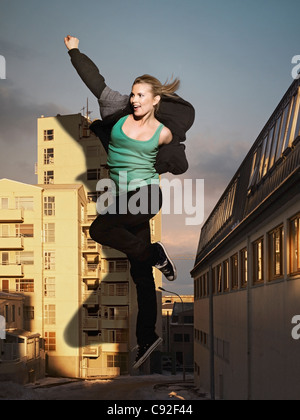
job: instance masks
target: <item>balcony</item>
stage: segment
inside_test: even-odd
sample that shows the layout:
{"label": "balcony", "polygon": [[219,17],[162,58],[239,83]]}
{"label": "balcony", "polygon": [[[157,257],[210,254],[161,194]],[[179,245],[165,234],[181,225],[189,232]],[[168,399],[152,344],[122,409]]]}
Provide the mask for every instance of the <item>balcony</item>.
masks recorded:
{"label": "balcony", "polygon": [[98,331],[101,329],[100,326],[100,318],[97,316],[84,316],[83,319],[83,330],[88,331]]}
{"label": "balcony", "polygon": [[88,264],[83,271],[82,275],[83,279],[98,279],[100,274],[100,265],[98,264]]}
{"label": "balcony", "polygon": [[82,300],[84,305],[95,306],[93,305],[98,305],[100,300],[100,291],[97,291],[91,290],[89,291],[84,291],[82,295]]}
{"label": "balcony", "polygon": [[111,296],[101,295],[101,304],[106,306],[113,305],[111,306],[116,306],[120,305],[121,306],[125,305],[129,305],[129,296]]}
{"label": "balcony", "polygon": [[92,344],[87,346],[86,345],[83,349],[82,354],[83,357],[93,357],[97,358],[100,356],[101,352],[101,345],[99,344]]}
{"label": "balcony", "polygon": [[104,329],[127,329],[129,326],[128,320],[126,319],[118,319],[108,320],[102,319],[101,323],[101,327]]}
{"label": "balcony", "polygon": [[0,237],[0,250],[23,250],[24,248],[24,241],[22,236],[16,237],[18,236],[13,236],[15,237]]}
{"label": "balcony", "polygon": [[24,221],[24,213],[23,209],[0,209],[0,223],[23,223]]}
{"label": "balcony", "polygon": [[92,254],[101,252],[100,251],[100,245],[91,239],[87,238],[89,239],[84,240],[82,246],[82,252],[86,254],[88,253],[92,253]]}
{"label": "balcony", "polygon": [[15,278],[22,277],[24,276],[23,267],[23,265],[19,264],[8,264],[4,265],[0,265],[0,277],[4,277],[7,278],[11,277]]}
{"label": "balcony", "polygon": [[101,378],[110,377],[108,378],[120,376],[120,368],[113,367],[111,368],[106,367],[94,368],[88,367],[84,367],[81,369],[82,373],[82,377],[90,379]]}

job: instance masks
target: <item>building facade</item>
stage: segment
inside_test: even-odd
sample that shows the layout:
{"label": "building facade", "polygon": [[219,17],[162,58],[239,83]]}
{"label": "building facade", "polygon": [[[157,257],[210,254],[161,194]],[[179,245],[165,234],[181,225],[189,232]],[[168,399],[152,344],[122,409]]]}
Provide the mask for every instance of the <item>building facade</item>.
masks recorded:
{"label": "building facade", "polygon": [[195,377],[198,385],[211,392],[212,396],[223,399],[298,399],[300,386],[300,362],[299,357],[300,341],[295,339],[292,334],[294,317],[299,314],[300,278],[300,192],[299,188],[300,172],[300,81],[295,80],[278,105],[203,227],[201,233],[196,261],[192,274],[195,286]]}
{"label": "building facade", "polygon": [[[61,374],[61,370],[51,360],[67,358],[75,351],[78,369],[76,376],[82,377],[107,376],[130,373],[135,354],[130,351],[136,344],[135,330],[137,311],[136,289],[131,279],[129,263],[125,255],[115,250],[97,244],[89,237],[89,228],[92,222],[97,216],[96,203],[100,193],[97,189],[97,184],[100,179],[108,178],[107,157],[99,139],[88,128],[88,119],[80,114],[73,114],[46,118],[42,117],[38,119],[38,159],[36,170],[39,186],[46,190],[59,189],[61,185],[81,184],[88,201],[79,209],[78,222],[70,221],[70,224],[74,223],[73,229],[79,229],[76,243],[76,253],[78,271],[75,279],[69,279],[69,285],[73,287],[75,293],[72,297],[76,310],[65,310],[63,315],[64,335],[60,334],[61,344],[65,350],[58,356],[57,350],[49,349],[47,353],[51,372]],[[153,242],[161,239],[161,215],[159,214],[150,223]],[[64,237],[68,237],[68,227],[60,223],[55,228]],[[155,270],[155,280],[158,288],[162,283],[161,273]],[[63,257],[67,246],[71,247],[72,239],[66,244],[62,244],[59,251]],[[161,314],[159,309],[157,331],[161,335]],[[69,219],[67,208],[60,217]],[[161,307],[161,294],[157,292],[159,308]],[[59,299],[63,301],[67,294],[61,294]],[[67,317],[70,321],[67,329]],[[61,322],[60,316],[56,319]]]}

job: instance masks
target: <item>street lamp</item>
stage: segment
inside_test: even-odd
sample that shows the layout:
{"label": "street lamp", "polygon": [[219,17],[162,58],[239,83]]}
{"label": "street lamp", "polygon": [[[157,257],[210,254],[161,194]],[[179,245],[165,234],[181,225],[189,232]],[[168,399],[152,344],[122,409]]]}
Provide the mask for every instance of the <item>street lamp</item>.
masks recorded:
{"label": "street lamp", "polygon": [[182,306],[182,334],[183,338],[182,345],[182,352],[183,370],[183,381],[184,383],[186,379],[185,370],[185,345],[184,324],[184,315],[183,317],[184,309],[184,304],[182,299],[180,295],[174,292],[167,290],[161,287],[158,287],[159,290],[175,295],[180,299]]}

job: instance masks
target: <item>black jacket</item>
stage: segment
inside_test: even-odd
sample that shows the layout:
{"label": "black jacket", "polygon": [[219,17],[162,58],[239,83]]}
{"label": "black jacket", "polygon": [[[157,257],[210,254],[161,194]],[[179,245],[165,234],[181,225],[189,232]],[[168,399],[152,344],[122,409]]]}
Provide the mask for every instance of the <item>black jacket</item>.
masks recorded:
{"label": "black jacket", "polygon": [[[90,125],[90,129],[98,136],[107,152],[112,127],[121,117],[132,113],[128,95],[122,95],[118,92],[113,91],[106,85],[104,77],[99,73],[99,69],[87,56],[83,54],[77,49],[71,49],[69,53],[73,65],[81,78],[98,100],[100,105],[100,112],[103,118],[95,121]],[[155,117],[172,131],[173,137],[172,143],[160,146],[157,156],[155,168],[159,174],[170,172],[176,175],[186,172],[188,168],[188,164],[185,153],[185,145],[181,143],[186,140],[186,133],[191,127],[195,118],[195,111],[192,105],[177,95],[174,97],[169,97],[163,96],[161,100],[159,110]]]}

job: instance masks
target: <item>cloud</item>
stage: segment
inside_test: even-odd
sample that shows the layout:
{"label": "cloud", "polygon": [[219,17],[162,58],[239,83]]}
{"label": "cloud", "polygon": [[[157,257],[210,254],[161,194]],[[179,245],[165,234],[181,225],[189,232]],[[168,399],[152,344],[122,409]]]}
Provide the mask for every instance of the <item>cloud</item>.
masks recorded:
{"label": "cloud", "polygon": [[[204,179],[204,214],[205,212],[204,222],[212,211],[214,207],[230,181],[235,174],[250,148],[248,142],[240,139],[238,133],[228,133],[226,132],[212,135],[208,130],[203,134],[189,139],[186,144],[189,163],[189,170],[184,174],[179,177],[182,181],[185,179]],[[189,255],[191,256],[196,254],[202,226],[186,226],[185,221],[186,215],[181,215],[171,214],[169,215],[163,215],[163,240],[166,244],[172,255]],[[179,267],[187,265],[183,261],[178,261]],[[170,175],[164,175],[169,179],[175,178]],[[176,190],[173,198],[176,200]]]}
{"label": "cloud", "polygon": [[37,139],[36,124],[37,126],[37,119],[41,114],[48,115],[53,115],[66,112],[66,110],[52,103],[47,103],[41,104],[37,103],[20,89],[15,87],[9,80],[2,80],[0,83],[0,106],[1,110],[0,119],[0,178],[8,178],[27,183],[35,183],[36,181],[34,174],[34,165],[36,161]]}
{"label": "cloud", "polygon": [[0,39],[0,51],[1,55],[3,55],[7,58],[16,58],[22,60],[30,60],[39,56],[41,54],[39,54],[33,49],[27,46],[21,46],[8,40]]}

